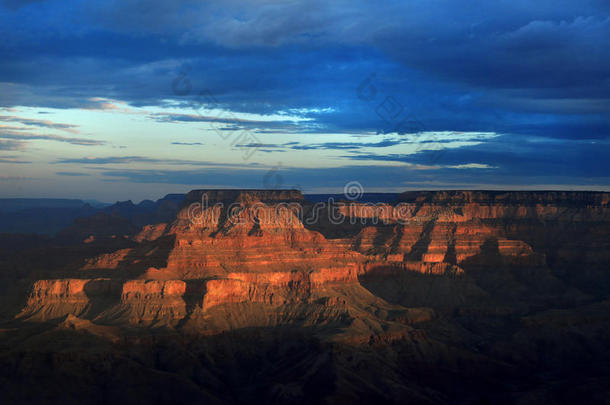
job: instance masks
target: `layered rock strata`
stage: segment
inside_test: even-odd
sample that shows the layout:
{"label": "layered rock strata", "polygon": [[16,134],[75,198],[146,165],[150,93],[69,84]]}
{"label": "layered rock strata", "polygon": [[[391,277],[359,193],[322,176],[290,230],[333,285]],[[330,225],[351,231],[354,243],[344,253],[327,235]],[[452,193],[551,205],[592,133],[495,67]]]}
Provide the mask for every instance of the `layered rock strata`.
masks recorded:
{"label": "layered rock strata", "polygon": [[[528,269],[529,274],[550,274],[549,265],[559,262],[608,263],[610,243],[602,234],[610,220],[609,195],[605,193],[521,192],[482,192],[460,191],[403,193],[395,205],[344,203],[326,207],[350,223],[362,223],[361,229],[353,237],[327,238],[303,220],[303,212],[312,209],[299,192],[288,190],[196,190],[188,193],[173,222],[146,225],[134,239],[138,245],[89,258],[80,270],[80,278],[41,280],[34,283],[21,317],[40,320],[57,318],[69,315],[110,323],[177,325],[195,314],[204,315],[215,307],[247,303],[279,307],[313,302],[358,301],[348,295],[357,293],[338,293],[334,286],[353,286],[360,289],[359,276],[390,277],[410,273],[432,276],[464,277],[470,271],[487,268]],[[106,271],[104,278],[94,277],[99,271]],[[574,233],[578,238],[566,236],[565,231]]]}

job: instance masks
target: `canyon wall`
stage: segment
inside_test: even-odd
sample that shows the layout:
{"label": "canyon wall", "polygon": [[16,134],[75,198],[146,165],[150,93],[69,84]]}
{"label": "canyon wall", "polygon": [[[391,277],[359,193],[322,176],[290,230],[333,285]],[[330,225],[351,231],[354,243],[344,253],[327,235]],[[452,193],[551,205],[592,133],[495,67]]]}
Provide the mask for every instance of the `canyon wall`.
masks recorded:
{"label": "canyon wall", "polygon": [[[458,191],[404,193],[395,204],[370,205],[348,202],[322,205],[317,223],[308,220],[315,207],[293,191],[198,190],[191,192],[172,218],[161,218],[126,237],[115,231],[116,218],[110,218],[102,233],[89,235],[86,226],[79,228],[77,243],[62,245],[57,242],[22,238],[30,250],[18,250],[16,237],[0,253],[0,264],[14,277],[3,285],[3,321],[0,331],[0,377],[8,403],[21,396],[31,403],[31,386],[44,393],[40,397],[67,404],[88,395],[92,402],[129,397],[132,401],[202,403],[322,403],[566,403],[603,403],[608,397],[610,280],[609,193],[476,192]],[[103,216],[79,225],[105,221]]]}
{"label": "canyon wall", "polygon": [[[551,266],[577,262],[586,266],[608,262],[610,242],[605,231],[610,220],[608,193],[451,191],[403,193],[396,204],[337,203],[326,207],[345,221],[361,226],[352,236],[339,237],[321,227],[309,224],[302,216],[312,208],[299,192],[287,190],[195,190],[188,193],[173,222],[147,225],[134,237],[135,246],[88,258],[78,270],[75,278],[40,280],[35,282],[20,317],[35,320],[52,319],[70,315],[91,319],[97,322],[176,326],[179,322],[225,304],[256,303],[278,307],[311,302],[315,299],[350,301],[349,295],[338,297],[334,286],[351,286],[362,289],[359,279],[388,279],[407,274],[441,277],[462,278],[486,268],[523,269],[530,274],[550,275]],[[102,278],[95,277],[100,271],[106,275]]]}

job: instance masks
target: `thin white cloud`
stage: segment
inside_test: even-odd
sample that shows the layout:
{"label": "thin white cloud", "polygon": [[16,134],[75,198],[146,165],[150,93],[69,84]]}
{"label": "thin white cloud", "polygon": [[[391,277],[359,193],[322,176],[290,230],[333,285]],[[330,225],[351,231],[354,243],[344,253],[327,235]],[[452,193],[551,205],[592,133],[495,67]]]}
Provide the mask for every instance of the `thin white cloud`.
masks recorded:
{"label": "thin white cloud", "polygon": [[23,150],[25,147],[25,143],[23,142],[11,140],[6,140],[0,139],[0,150],[11,150],[9,151]]}
{"label": "thin white cloud", "polygon": [[443,166],[447,168],[458,169],[494,169],[498,168],[497,166],[493,166],[485,164],[473,163],[470,163],[466,164],[455,165]]}
{"label": "thin white cloud", "polygon": [[15,122],[20,123],[25,125],[42,127],[44,128],[55,129],[75,134],[79,132],[76,128],[80,126],[71,124],[58,123],[48,120],[26,118],[15,116],[5,116],[0,116],[0,121],[7,122]]}
{"label": "thin white cloud", "polygon": [[0,138],[20,141],[29,140],[48,140],[69,143],[74,145],[91,146],[103,145],[107,142],[93,139],[67,137],[51,134],[44,134],[26,133],[21,131],[7,130],[0,129]]}

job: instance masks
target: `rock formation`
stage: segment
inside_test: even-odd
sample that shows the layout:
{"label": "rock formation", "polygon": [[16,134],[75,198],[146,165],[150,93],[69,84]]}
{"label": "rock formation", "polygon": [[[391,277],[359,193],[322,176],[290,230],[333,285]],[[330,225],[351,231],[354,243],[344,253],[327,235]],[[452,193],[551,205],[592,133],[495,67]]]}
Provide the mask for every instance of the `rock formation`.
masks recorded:
{"label": "rock formation", "polygon": [[[122,283],[122,293],[114,306],[96,314],[99,320],[142,323],[161,321],[174,325],[198,308],[203,312],[217,305],[246,302],[276,305],[304,303],[328,285],[358,284],[358,276],[385,277],[411,272],[429,275],[460,277],[466,270],[492,265],[510,268],[543,268],[547,266],[546,251],[535,251],[524,239],[537,244],[539,236],[531,222],[551,226],[579,223],[593,225],[610,220],[607,195],[602,193],[442,192],[403,193],[395,205],[385,204],[339,203],[327,210],[337,210],[346,222],[365,224],[359,233],[350,238],[327,239],[324,235],[307,227],[302,213],[309,208],[301,193],[293,191],[196,190],[187,194],[173,222],[146,225],[134,238],[139,244],[132,248],[122,249],[88,259],[82,267],[82,275],[103,269],[112,272],[111,284]],[[23,315],[46,319],[68,315],[85,316],[90,305],[89,297],[100,292],[85,291],[90,284],[86,279],[42,280],[35,283]],[[194,305],[185,304],[186,281],[200,288],[188,292]],[[550,253],[562,257],[569,255],[567,246]],[[607,258],[597,249],[590,257],[593,261]],[[533,230],[520,235],[518,229]],[[100,279],[94,282],[99,286],[105,282]]]}
{"label": "rock formation", "polygon": [[[26,353],[39,341],[53,353],[62,353],[48,343],[68,334],[73,345],[90,344],[114,361],[121,362],[129,352],[129,366],[114,364],[100,374],[109,376],[121,367],[133,367],[150,382],[157,378],[152,369],[173,375],[171,386],[179,386],[188,397],[203,401],[241,402],[257,391],[245,376],[254,370],[274,382],[261,388],[261,402],[319,402],[323,400],[385,402],[398,398],[407,402],[442,403],[464,398],[464,391],[485,392],[485,396],[471,396],[466,403],[508,395],[536,399],[561,398],[559,387],[568,381],[564,363],[579,371],[584,382],[578,393],[598,392],[608,363],[603,341],[610,336],[608,322],[610,242],[610,193],[453,191],[402,193],[395,203],[366,204],[346,201],[315,205],[293,190],[194,190],[187,194],[173,216],[125,233],[125,222],[106,214],[81,220],[67,233],[78,236],[75,242],[41,240],[27,250],[0,253],[1,263],[20,277],[20,287],[6,297],[14,311],[5,310],[19,326],[1,331]],[[0,364],[21,371],[29,365],[8,355]],[[83,357],[85,364],[99,362],[96,351]],[[82,370],[79,357],[60,360]],[[535,391],[528,383],[535,378],[546,381]],[[101,231],[89,238],[89,224]],[[108,376],[108,386],[124,386]],[[31,363],[47,361],[32,354]],[[236,391],[235,398],[226,397],[226,390]]]}

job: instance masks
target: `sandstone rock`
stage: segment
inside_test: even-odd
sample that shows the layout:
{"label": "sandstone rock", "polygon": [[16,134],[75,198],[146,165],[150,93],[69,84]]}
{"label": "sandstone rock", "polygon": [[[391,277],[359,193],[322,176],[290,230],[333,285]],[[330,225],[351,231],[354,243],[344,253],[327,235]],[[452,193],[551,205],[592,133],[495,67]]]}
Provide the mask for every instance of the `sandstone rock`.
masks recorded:
{"label": "sandstone rock", "polygon": [[98,307],[112,306],[112,298],[116,296],[121,284],[117,281],[108,279],[58,279],[56,280],[38,280],[33,285],[25,307],[17,317],[35,320],[43,320],[54,319],[70,315],[79,316],[95,316],[95,311],[102,310]]}
{"label": "sandstone rock", "polygon": [[[87,274],[109,269],[112,279],[78,279],[42,280],[36,282],[21,316],[37,319],[53,319],[70,314],[99,322],[175,326],[197,313],[204,315],[214,308],[234,304],[261,304],[275,308],[320,302],[345,302],[348,308],[353,297],[334,294],[334,286],[359,285],[359,277],[366,277],[370,285],[385,285],[383,279],[403,278],[415,274],[449,280],[467,277],[471,271],[489,271],[490,267],[501,269],[525,269],[527,277],[551,278],[548,254],[555,260],[584,260],[577,253],[582,244],[575,242],[550,251],[535,248],[546,243],[539,225],[560,226],[564,223],[603,224],[608,217],[608,197],[602,193],[425,192],[403,194],[400,199],[401,211],[389,204],[338,204],[333,208],[351,222],[366,221],[354,237],[328,239],[302,222],[303,196],[295,190],[196,190],[187,194],[173,222],[146,225],[135,238],[139,245],[90,258],[80,269]],[[588,262],[605,261],[604,248],[610,245],[605,241],[600,227],[591,235],[596,239],[583,258]],[[472,296],[485,297],[480,290],[464,281]],[[462,293],[445,301],[453,303],[462,301]],[[396,291],[412,291],[402,287]]]}
{"label": "sandstone rock", "polygon": [[[134,390],[133,398],[185,402],[246,402],[254,398],[267,403],[363,402],[446,403],[513,402],[517,398],[559,403],[592,398],[599,403],[605,396],[586,397],[588,391],[606,386],[608,326],[609,197],[608,193],[450,191],[406,193],[400,197],[402,215],[390,203],[378,207],[344,204],[330,207],[348,221],[343,225],[303,223],[295,201],[306,205],[298,191],[197,190],[189,193],[174,219],[149,224],[126,243],[107,245],[104,235],[74,246],[19,253],[19,260],[4,251],[0,263],[31,284],[30,294],[17,319],[0,327],[0,380],[6,383],[9,401],[42,381],[50,382],[44,398],[59,398],[73,386],[103,385],[89,401],[120,397],[121,389]],[[198,207],[205,195],[211,205]],[[237,204],[238,209],[230,213],[228,205]]]}

